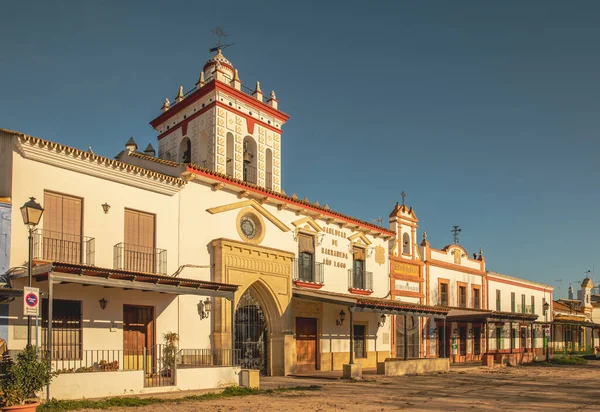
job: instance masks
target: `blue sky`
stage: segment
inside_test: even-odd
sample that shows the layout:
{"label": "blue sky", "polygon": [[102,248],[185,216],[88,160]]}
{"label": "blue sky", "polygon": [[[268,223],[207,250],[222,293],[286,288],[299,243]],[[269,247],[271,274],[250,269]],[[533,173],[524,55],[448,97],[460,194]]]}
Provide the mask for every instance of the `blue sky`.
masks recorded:
{"label": "blue sky", "polygon": [[192,88],[215,40],[210,28],[221,24],[236,45],[224,51],[249,87],[258,79],[265,93],[275,88],[281,109],[292,116],[283,132],[283,189],[365,220],[386,218],[404,190],[433,246],[440,248],[452,241],[451,225],[461,225],[460,243],[472,254],[482,246],[489,269],[558,286],[561,294],[595,265],[600,281],[599,194],[600,71],[598,1],[457,1],[406,2],[304,1],[204,2],[122,1],[4,2],[0,44],[0,126],[111,156],[117,155],[130,135],[143,147],[157,137],[148,123],[158,112],[165,97],[174,98],[179,85]]}

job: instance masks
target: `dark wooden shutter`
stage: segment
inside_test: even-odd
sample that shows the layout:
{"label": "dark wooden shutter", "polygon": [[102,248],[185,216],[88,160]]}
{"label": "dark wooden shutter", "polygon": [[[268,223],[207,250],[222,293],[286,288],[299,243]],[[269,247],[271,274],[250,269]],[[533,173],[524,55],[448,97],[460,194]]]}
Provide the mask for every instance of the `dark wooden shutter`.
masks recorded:
{"label": "dark wooden shutter", "polygon": [[125,269],[147,272],[154,272],[155,267],[155,215],[129,209],[125,209],[124,229],[125,259],[124,263]]}
{"label": "dark wooden shutter", "polygon": [[44,204],[42,248],[42,258],[46,260],[62,261],[72,263],[81,263],[82,233],[82,206],[83,202],[81,198],[45,191],[44,194]]}
{"label": "dark wooden shutter", "polygon": [[310,235],[302,234],[302,233],[298,235],[298,236],[299,253],[309,253],[314,255],[315,251],[314,241],[314,237]]}

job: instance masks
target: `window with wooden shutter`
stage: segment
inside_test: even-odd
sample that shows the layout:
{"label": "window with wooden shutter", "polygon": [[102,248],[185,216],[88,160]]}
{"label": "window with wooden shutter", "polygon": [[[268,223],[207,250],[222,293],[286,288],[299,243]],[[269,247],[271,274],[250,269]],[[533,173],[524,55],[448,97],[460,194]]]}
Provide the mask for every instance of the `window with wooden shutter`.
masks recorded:
{"label": "window with wooden shutter", "polygon": [[124,230],[124,268],[128,270],[132,270],[144,272],[154,272],[155,268],[155,215],[153,214],[142,212],[129,209],[125,209]]}
{"label": "window with wooden shutter", "polygon": [[41,250],[37,249],[37,253],[41,253],[43,260],[59,261],[71,263],[81,263],[82,251],[82,208],[83,200],[77,197],[46,191],[44,193],[44,200],[43,233],[41,239]]}
{"label": "window with wooden shutter", "polygon": [[[81,301],[54,299],[53,304],[52,339],[52,359],[61,360],[72,360],[81,359],[82,343],[82,308]],[[48,299],[42,299],[42,346],[46,351],[48,339]]]}

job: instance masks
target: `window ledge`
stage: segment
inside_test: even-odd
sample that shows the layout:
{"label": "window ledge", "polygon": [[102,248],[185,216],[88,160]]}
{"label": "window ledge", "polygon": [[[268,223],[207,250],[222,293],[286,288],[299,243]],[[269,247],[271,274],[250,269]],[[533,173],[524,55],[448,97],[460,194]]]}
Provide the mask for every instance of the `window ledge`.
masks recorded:
{"label": "window ledge", "polygon": [[294,280],[294,285],[301,287],[313,289],[321,289],[324,285],[325,284],[306,281],[298,280]]}
{"label": "window ledge", "polygon": [[359,289],[350,287],[348,289],[350,293],[362,295],[370,295],[374,292],[371,290]]}

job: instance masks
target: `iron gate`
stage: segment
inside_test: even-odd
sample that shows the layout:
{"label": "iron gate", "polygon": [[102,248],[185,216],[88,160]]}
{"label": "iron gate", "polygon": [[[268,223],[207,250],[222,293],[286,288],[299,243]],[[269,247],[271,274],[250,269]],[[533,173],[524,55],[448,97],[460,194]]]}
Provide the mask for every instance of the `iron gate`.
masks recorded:
{"label": "iron gate", "polygon": [[234,326],[235,348],[240,354],[240,367],[247,369],[256,369],[260,370],[261,374],[266,375],[268,367],[267,360],[268,347],[266,323],[264,313],[258,301],[253,295],[249,289],[241,297],[235,313]]}

